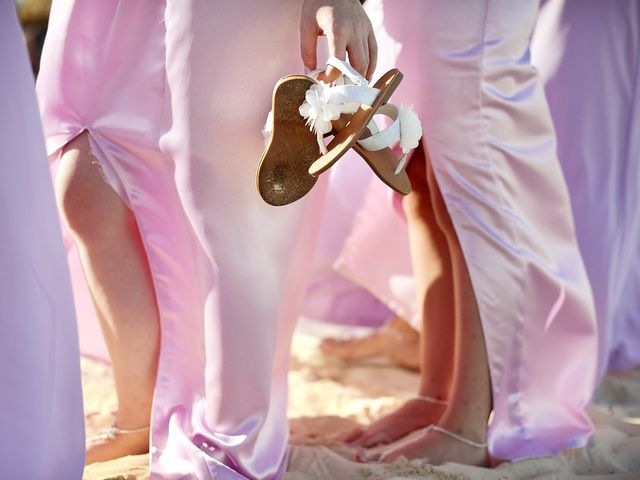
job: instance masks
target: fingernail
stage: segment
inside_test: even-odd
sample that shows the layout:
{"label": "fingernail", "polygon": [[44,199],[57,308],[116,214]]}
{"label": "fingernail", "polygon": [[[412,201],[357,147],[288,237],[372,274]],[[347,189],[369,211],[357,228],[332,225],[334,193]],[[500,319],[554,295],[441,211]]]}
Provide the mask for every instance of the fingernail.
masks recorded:
{"label": "fingernail", "polygon": [[304,68],[304,74],[307,75],[309,74],[311,70],[306,66]]}

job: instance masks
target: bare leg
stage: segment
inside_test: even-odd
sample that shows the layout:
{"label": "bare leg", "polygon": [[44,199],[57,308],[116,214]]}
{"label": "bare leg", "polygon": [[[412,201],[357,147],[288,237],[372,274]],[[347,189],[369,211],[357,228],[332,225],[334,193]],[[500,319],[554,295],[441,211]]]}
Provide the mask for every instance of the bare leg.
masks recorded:
{"label": "bare leg", "polygon": [[[115,421],[118,427],[124,429],[137,429],[149,426],[159,347],[159,324],[157,307],[148,264],[134,216],[103,178],[100,169],[90,151],[88,136],[85,132],[69,143],[65,148],[56,180],[57,201],[77,245],[84,270],[99,317],[112,363],[119,406]],[[87,446],[86,464],[148,451],[149,430],[136,433],[126,433],[91,442]]]}
{"label": "bare leg", "polygon": [[[443,428],[477,443],[485,443],[488,419],[492,404],[490,379],[486,349],[480,317],[475,296],[462,250],[433,173],[429,165],[428,170],[428,180],[432,196],[432,201],[439,226],[445,233],[451,254],[455,297],[455,368],[450,403],[444,416],[437,424]],[[455,462],[476,465],[484,465],[488,462],[486,449],[471,446],[438,432],[433,432],[404,443],[393,449],[384,453],[382,459],[386,461],[392,461],[400,457],[428,459],[432,463]]]}
{"label": "bare leg", "polygon": [[[420,340],[421,385],[419,394],[441,400],[448,400],[453,372],[454,322],[453,276],[447,241],[438,224],[432,204],[432,196],[427,182],[426,165],[423,148],[417,148],[408,169],[414,191],[404,199],[403,207],[408,220],[410,243],[418,300],[422,307],[423,329]],[[415,430],[438,422],[445,412],[445,406],[412,399],[395,412],[378,420],[366,429],[353,432],[346,440],[365,447],[393,442]]]}
{"label": "bare leg", "polygon": [[355,361],[373,357],[386,357],[398,366],[417,371],[420,367],[420,357],[419,353],[420,335],[407,321],[399,317],[394,317],[382,327],[369,335],[361,338],[349,338],[345,339],[327,338],[321,342],[320,348],[324,354],[336,357],[346,361]]}

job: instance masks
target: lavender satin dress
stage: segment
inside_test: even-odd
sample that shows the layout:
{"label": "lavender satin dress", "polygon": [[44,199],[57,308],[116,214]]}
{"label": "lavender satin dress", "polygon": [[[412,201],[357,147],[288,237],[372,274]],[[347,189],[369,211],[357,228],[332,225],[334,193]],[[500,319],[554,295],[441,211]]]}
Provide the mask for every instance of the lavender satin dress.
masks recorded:
{"label": "lavender satin dress", "polygon": [[[408,0],[401,2],[370,0],[369,11],[380,18],[378,36],[383,64],[395,64],[406,75],[393,100],[414,105],[422,121],[433,168],[465,255],[481,315],[490,366],[494,411],[488,437],[490,454],[498,458],[514,460],[552,454],[585,444],[593,429],[585,410],[595,389],[598,337],[592,292],[576,239],[568,193],[556,153],[556,140],[542,82],[530,59],[529,40],[538,12],[537,0],[508,3],[490,0]],[[390,292],[388,307],[411,318],[416,310],[406,303],[407,294],[397,295],[397,278],[407,278],[408,256],[388,247],[399,243],[389,228],[374,238],[365,230],[388,220],[395,207],[379,197],[366,212],[374,216],[356,223],[337,264],[346,277],[357,280],[371,292]],[[398,225],[394,233],[406,237],[406,230]]]}
{"label": "lavender satin dress", "polygon": [[[176,0],[54,0],[48,35],[44,49],[38,91],[49,153],[55,160],[60,148],[85,129],[89,132],[91,147],[110,184],[136,216],[151,269],[161,319],[161,348],[152,419],[151,475],[155,478],[208,479],[280,479],[286,467],[287,440],[287,378],[290,338],[303,298],[310,262],[308,258],[318,234],[323,182],[304,201],[279,209],[264,204],[255,190],[255,171],[264,147],[261,129],[270,106],[273,86],[281,76],[302,70],[298,52],[300,0],[232,1]],[[81,313],[81,324],[91,317]],[[82,330],[96,331],[95,324]]]}
{"label": "lavender satin dress", "polygon": [[84,459],[84,425],[77,332],[69,278],[47,162],[40,119],[38,113],[31,71],[13,0],[0,0],[0,64],[2,68],[0,79],[0,140],[3,171],[0,177],[0,220],[2,224],[2,237],[0,241],[0,354],[0,466],[2,478],[40,480],[79,480],[82,475]]}
{"label": "lavender satin dress", "polygon": [[640,365],[640,216],[637,211],[640,204],[640,3],[634,0],[614,0],[609,2],[562,0],[549,0],[543,5],[532,44],[533,60],[540,69],[558,136],[558,153],[570,192],[579,243],[593,288],[599,327],[599,379],[609,369],[623,369]]}

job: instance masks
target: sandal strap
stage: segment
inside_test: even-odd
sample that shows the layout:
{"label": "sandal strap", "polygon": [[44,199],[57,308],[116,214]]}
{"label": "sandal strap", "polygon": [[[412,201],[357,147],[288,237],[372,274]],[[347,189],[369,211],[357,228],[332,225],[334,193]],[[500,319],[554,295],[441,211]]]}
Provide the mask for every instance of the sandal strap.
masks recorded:
{"label": "sandal strap", "polygon": [[445,435],[469,446],[482,449],[487,449],[487,443],[482,443],[473,441],[455,433],[441,427],[437,425],[432,425],[426,428],[431,430]]}
{"label": "sandal strap", "polygon": [[[352,114],[356,112],[362,105],[372,105],[380,93],[379,89],[370,86],[366,79],[345,62],[343,62],[332,56],[327,62],[328,66],[330,61],[334,62],[333,66],[340,65],[339,69],[342,74],[334,83],[330,88],[332,98],[338,103],[340,103],[341,113]],[[306,75],[313,79],[317,80],[320,74],[326,70],[321,69],[317,69]],[[350,76],[346,75],[345,72],[350,72]]]}
{"label": "sandal strap", "polygon": [[405,167],[407,155],[412,149],[417,147],[422,134],[422,127],[419,119],[411,107],[407,107],[402,104],[400,108],[388,102],[377,110],[376,115],[385,115],[393,120],[390,126],[378,132],[374,132],[370,125],[370,129],[372,134],[368,137],[358,140],[358,144],[366,150],[373,151],[381,150],[399,142],[402,153],[395,170],[396,175],[400,173]]}
{"label": "sandal strap", "polygon": [[[331,65],[340,71],[342,75],[337,81],[330,85],[323,82],[318,82],[309,88],[304,101],[299,110],[302,117],[306,119],[307,124],[316,135],[319,148],[322,154],[328,153],[323,136],[332,130],[332,121],[337,120],[342,114],[353,114],[363,105],[373,105],[380,93],[379,89],[371,87],[365,78],[361,75],[347,63],[331,56],[327,61],[327,65]],[[317,79],[322,70],[317,70],[308,74],[310,78]],[[371,127],[377,134],[377,127],[372,123]],[[265,137],[269,134],[268,126],[265,130]]]}
{"label": "sandal strap", "polygon": [[369,86],[368,82],[365,77],[358,72],[348,63],[339,59],[334,56],[330,56],[327,60],[327,64],[335,68],[339,71],[356,85],[361,86],[359,85]]}
{"label": "sandal strap", "polygon": [[399,110],[395,105],[387,103],[379,108],[375,115],[385,115],[393,120],[392,124],[388,127],[368,137],[358,140],[358,144],[367,150],[372,151],[378,151],[397,143],[400,139],[401,131],[400,133]]}
{"label": "sandal strap", "polygon": [[380,93],[380,90],[366,85],[346,85],[338,85],[331,87],[331,94],[340,104],[341,113],[350,114],[354,113],[363,105],[371,106],[375,101]]}

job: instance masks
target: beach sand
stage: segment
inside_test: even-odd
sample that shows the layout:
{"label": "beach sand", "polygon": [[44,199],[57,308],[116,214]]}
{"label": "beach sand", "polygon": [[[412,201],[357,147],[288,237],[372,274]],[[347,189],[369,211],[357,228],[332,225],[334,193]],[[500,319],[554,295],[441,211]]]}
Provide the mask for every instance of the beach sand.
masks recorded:
{"label": "beach sand", "polygon": [[[640,369],[626,372],[611,373],[604,381],[599,396],[599,405],[592,408],[590,413],[597,427],[596,434],[585,448],[565,452],[557,456],[503,464],[493,470],[452,464],[436,467],[421,461],[399,461],[391,465],[365,465],[354,461],[352,452],[339,443],[339,438],[359,424],[364,424],[392,410],[417,391],[418,374],[391,365],[383,360],[348,365],[322,355],[317,348],[319,339],[316,328],[311,330],[308,325],[294,337],[290,378],[291,392],[289,410],[292,449],[286,480],[403,480],[407,479],[488,480],[537,479],[541,480],[596,479],[640,479]],[[116,406],[110,370],[104,363],[83,358],[82,366],[85,400],[87,434],[92,435],[109,426]],[[86,467],[85,480],[141,480],[149,478],[146,455],[129,457]]]}

